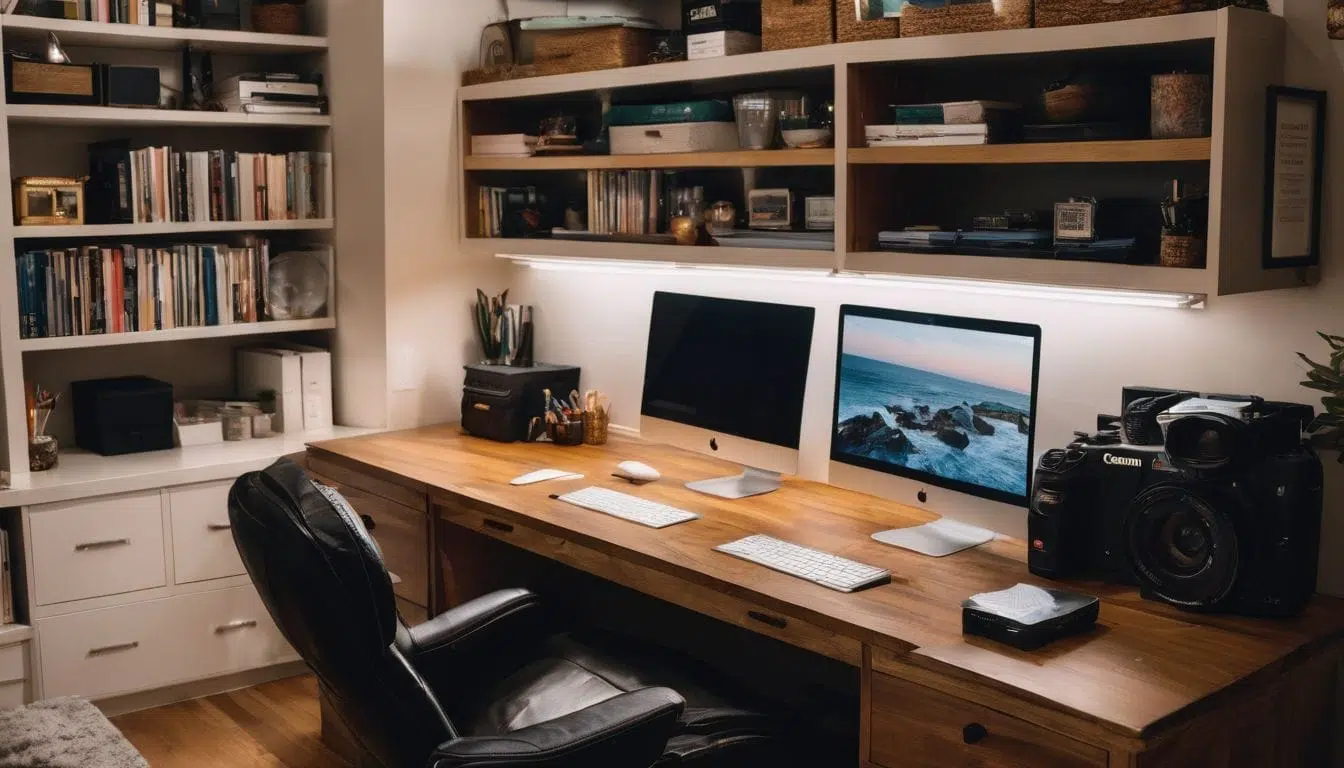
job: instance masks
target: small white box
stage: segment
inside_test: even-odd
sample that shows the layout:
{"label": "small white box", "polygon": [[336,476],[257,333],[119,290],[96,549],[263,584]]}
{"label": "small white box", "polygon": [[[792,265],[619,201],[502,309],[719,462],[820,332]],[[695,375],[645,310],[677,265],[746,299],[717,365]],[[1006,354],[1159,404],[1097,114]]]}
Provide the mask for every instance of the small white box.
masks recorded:
{"label": "small white box", "polygon": [[689,60],[694,60],[761,52],[761,36],[735,30],[721,31],[695,34],[687,36],[687,55]]}
{"label": "small white box", "polygon": [[734,151],[739,149],[739,143],[736,122],[691,122],[637,126],[614,126],[610,128],[610,145],[612,155]]}
{"label": "small white box", "polygon": [[220,443],[224,441],[221,419],[201,423],[191,424],[182,424],[174,421],[175,444],[179,447],[190,447]]}

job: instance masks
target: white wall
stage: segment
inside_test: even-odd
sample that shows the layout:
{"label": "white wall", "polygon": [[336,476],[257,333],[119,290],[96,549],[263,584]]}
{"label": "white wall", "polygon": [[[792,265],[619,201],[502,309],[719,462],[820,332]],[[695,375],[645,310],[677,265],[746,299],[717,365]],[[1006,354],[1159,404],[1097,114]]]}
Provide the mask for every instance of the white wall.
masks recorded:
{"label": "white wall", "polygon": [[[1115,412],[1123,384],[1136,384],[1257,393],[1273,398],[1316,402],[1312,393],[1297,386],[1302,374],[1293,351],[1321,352],[1315,329],[1344,332],[1344,267],[1339,238],[1328,225],[1344,216],[1344,197],[1333,183],[1344,175],[1344,151],[1335,141],[1328,154],[1324,282],[1316,288],[1213,300],[1206,311],[1153,310],[903,291],[888,286],[806,282],[698,274],[674,275],[544,272],[517,267],[512,281],[516,292],[539,308],[538,352],[544,360],[582,365],[585,387],[598,387],[613,395],[615,422],[637,425],[646,333],[652,291],[661,289],[806,304],[819,308],[802,439],[802,472],[806,477],[825,479],[838,305],[844,302],[1040,323],[1044,330],[1038,448],[1065,444],[1074,429],[1089,429],[1098,411]],[[1344,125],[1344,43],[1331,45],[1324,30],[1325,0],[1286,0],[1289,25],[1288,84],[1330,90],[1330,126]],[[1344,544],[1344,473],[1328,456],[1327,511],[1322,550],[1322,591],[1344,594],[1344,560],[1334,556]]]}

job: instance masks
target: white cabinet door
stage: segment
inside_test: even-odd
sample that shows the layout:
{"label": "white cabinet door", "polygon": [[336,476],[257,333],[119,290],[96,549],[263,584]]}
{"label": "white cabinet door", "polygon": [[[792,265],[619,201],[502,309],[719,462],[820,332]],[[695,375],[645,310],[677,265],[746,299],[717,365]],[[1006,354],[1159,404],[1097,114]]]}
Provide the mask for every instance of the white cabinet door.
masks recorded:
{"label": "white cabinet door", "polygon": [[246,572],[236,548],[229,524],[227,497],[232,481],[210,483],[176,488],[169,490],[169,507],[171,516],[176,584],[185,584],[240,575]]}

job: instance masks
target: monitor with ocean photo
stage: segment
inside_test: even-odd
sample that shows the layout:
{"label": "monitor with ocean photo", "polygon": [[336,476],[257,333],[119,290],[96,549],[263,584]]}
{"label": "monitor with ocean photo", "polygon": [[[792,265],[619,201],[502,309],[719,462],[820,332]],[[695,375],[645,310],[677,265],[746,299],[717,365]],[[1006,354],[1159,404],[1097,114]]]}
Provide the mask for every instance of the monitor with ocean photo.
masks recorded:
{"label": "monitor with ocean photo", "polygon": [[1033,325],[845,305],[841,310],[831,457],[834,462],[890,474],[1017,507],[1027,507],[1031,473],[1041,330]]}

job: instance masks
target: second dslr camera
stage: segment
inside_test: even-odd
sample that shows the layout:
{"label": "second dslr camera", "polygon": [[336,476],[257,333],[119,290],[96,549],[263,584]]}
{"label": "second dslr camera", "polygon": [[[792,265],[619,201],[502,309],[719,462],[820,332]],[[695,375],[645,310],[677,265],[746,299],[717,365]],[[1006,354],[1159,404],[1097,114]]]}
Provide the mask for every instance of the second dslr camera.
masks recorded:
{"label": "second dslr camera", "polygon": [[1195,393],[1126,389],[1124,417],[1099,417],[1099,433],[1079,436],[1069,447],[1046,452],[1035,473],[1029,520],[1029,564],[1033,573],[1050,578],[1096,577],[1139,586],[1144,596],[1191,610],[1285,617],[1300,612],[1315,592],[1322,507],[1323,470],[1318,457],[1301,436],[1315,412],[1309,405],[1267,402],[1257,397],[1200,396]]}

